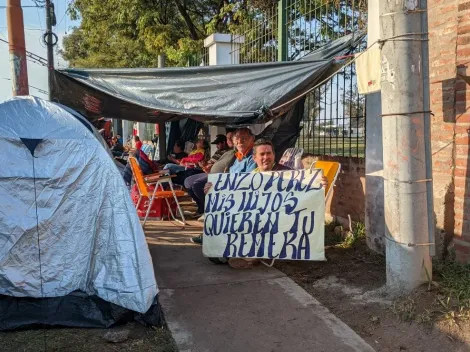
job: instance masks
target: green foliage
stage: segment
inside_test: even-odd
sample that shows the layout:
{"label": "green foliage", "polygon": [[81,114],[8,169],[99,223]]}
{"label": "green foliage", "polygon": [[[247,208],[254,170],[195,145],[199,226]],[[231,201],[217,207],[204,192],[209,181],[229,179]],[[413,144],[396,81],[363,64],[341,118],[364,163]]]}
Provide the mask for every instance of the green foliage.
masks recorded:
{"label": "green foliage", "polygon": [[[62,55],[73,67],[156,67],[158,54],[166,53],[168,66],[184,66],[201,52],[203,39],[208,35],[215,32],[245,35],[245,43],[240,49],[240,62],[277,61],[277,0],[84,0],[75,0],[70,4],[69,12],[72,19],[81,19],[81,25],[64,39]],[[343,35],[349,30],[361,27],[360,23],[367,0],[289,0],[287,9],[289,32],[289,56],[292,58],[307,50],[312,50],[328,40]]]}
{"label": "green foliage", "polygon": [[220,10],[223,5],[223,1],[213,0],[199,0],[195,1],[179,0],[76,0],[70,6],[70,13],[72,18],[81,20],[80,26],[64,39],[64,49],[62,53],[65,59],[74,67],[156,67],[158,54],[165,52],[168,56],[167,66],[182,66],[187,64],[187,58],[201,50],[202,44],[201,40],[207,36],[206,25]]}
{"label": "green foliage", "polygon": [[441,279],[440,283],[442,288],[446,293],[455,297],[460,301],[464,301],[468,304],[470,309],[470,264],[465,265],[454,262],[443,262],[445,263],[440,263],[436,266],[436,270],[439,275]]}
{"label": "green foliage", "polygon": [[366,233],[365,224],[361,222],[357,222],[352,225],[352,229],[351,231],[346,238],[343,244],[344,247],[348,248],[353,247],[357,244],[365,241],[366,237]]}

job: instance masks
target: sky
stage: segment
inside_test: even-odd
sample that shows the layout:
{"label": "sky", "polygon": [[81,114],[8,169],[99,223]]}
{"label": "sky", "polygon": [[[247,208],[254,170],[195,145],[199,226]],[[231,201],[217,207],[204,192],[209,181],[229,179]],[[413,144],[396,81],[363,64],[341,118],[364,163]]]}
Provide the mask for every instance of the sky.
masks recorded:
{"label": "sky", "polygon": [[[26,50],[47,59],[47,51],[45,45],[42,41],[42,37],[45,32],[45,8],[23,7],[23,13],[25,29]],[[48,79],[47,68],[38,64],[28,60],[27,64],[28,68],[28,76],[30,88],[30,94],[48,100],[47,96],[32,86],[44,91],[48,91]],[[8,45],[0,41],[0,102],[4,101],[12,97],[12,82],[6,79],[11,79],[11,71],[10,67]],[[80,24],[77,22],[72,22],[66,12],[68,4],[73,0],[53,0],[57,22],[57,26],[53,28],[53,32],[57,34],[59,38],[59,48],[62,43],[63,36],[71,32],[73,27]],[[6,17],[6,0],[0,0],[0,38],[4,40],[8,40],[7,24]],[[68,64],[57,54],[55,54],[55,68],[64,68]],[[33,6],[36,4],[31,0],[21,0],[22,6]]]}

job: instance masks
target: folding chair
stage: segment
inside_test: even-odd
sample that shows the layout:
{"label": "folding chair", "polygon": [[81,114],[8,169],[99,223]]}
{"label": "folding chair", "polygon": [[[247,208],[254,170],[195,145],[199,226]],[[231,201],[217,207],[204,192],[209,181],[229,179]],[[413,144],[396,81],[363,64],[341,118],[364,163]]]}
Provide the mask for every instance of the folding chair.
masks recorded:
{"label": "folding chair", "polygon": [[[167,205],[172,219],[177,222],[186,225],[184,214],[179,203],[178,198],[187,194],[183,191],[175,190],[171,179],[175,176],[162,173],[154,174],[144,177],[137,160],[133,157],[129,157],[130,166],[139,192],[139,199],[135,209],[138,209],[143,198],[146,197],[149,199],[149,205],[143,223],[143,227],[144,227],[153,204],[154,199],[165,199]],[[167,201],[172,198],[175,200],[179,214],[181,215],[183,221],[177,219],[171,208],[169,201]],[[172,191],[165,191],[162,186],[167,183]],[[154,185],[153,193],[150,196],[149,187],[150,185]]]}
{"label": "folding chair", "polygon": [[323,175],[327,178],[328,182],[328,186],[325,190],[325,202],[327,202],[332,193],[333,188],[341,169],[341,165],[339,162],[325,161],[317,161],[312,164],[311,168],[320,169],[323,171]]}
{"label": "folding chair", "polygon": [[298,162],[296,163],[297,160],[301,160],[302,155],[304,151],[302,148],[298,148],[296,147],[294,148],[288,148],[283,154],[279,162],[279,164],[286,166],[292,169],[301,169],[304,167]]}

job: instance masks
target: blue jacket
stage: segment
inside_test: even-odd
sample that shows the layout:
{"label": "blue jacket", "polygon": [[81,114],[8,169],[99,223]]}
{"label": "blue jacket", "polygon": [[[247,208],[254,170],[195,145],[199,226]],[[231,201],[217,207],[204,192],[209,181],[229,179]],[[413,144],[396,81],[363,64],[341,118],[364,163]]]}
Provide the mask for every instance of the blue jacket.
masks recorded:
{"label": "blue jacket", "polygon": [[245,156],[240,162],[237,158],[229,170],[230,173],[237,173],[250,172],[254,170],[257,166],[254,160],[253,159],[253,150],[252,150],[248,153]]}

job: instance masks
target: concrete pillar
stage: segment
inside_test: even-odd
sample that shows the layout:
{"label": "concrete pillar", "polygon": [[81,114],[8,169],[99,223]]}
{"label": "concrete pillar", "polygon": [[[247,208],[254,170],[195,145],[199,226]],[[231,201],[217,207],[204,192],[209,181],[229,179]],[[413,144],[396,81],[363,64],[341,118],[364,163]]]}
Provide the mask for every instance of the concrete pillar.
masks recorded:
{"label": "concrete pillar", "polygon": [[[365,166],[366,170],[365,221],[368,247],[373,250],[381,253],[385,253],[385,244],[384,239],[385,229],[384,204],[383,156],[382,136],[381,103],[381,92],[368,94],[366,98],[366,145]],[[369,0],[368,7],[368,47],[380,38],[379,13],[379,0]]]}
{"label": "concrete pillar", "polygon": [[209,65],[222,65],[239,64],[239,51],[240,47],[244,42],[244,36],[237,36],[232,44],[232,35],[228,34],[214,33],[206,38],[204,41],[204,47],[209,49]]}
{"label": "concrete pillar", "polygon": [[[204,47],[209,49],[209,66],[218,65],[222,65],[239,64],[239,48],[244,42],[244,37],[238,37],[233,44],[231,34],[224,34],[216,33],[211,35],[204,40]],[[210,141],[214,140],[217,134],[225,134],[226,131],[225,127],[213,126],[209,126]],[[216,150],[216,146],[211,144],[211,156]]]}
{"label": "concrete pillar", "polygon": [[129,137],[132,137],[133,126],[133,122],[131,121],[123,120],[122,123],[122,135],[124,144],[126,144],[127,141]]}

